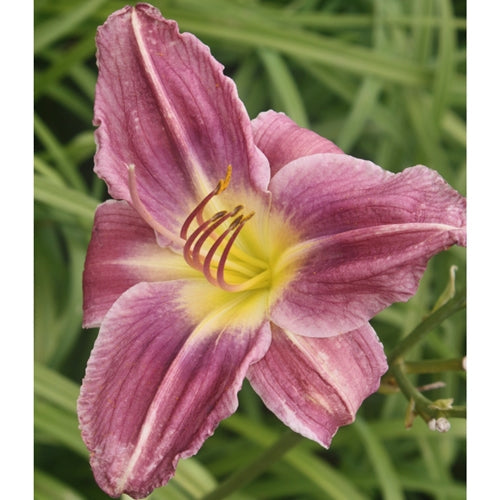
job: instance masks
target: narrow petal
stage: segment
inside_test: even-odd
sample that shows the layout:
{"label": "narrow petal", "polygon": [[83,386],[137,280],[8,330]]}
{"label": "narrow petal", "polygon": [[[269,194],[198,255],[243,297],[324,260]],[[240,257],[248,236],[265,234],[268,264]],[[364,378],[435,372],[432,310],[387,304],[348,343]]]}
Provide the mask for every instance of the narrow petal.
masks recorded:
{"label": "narrow petal", "polygon": [[332,438],[339,427],[351,423],[362,401],[379,388],[380,377],[388,370],[383,348],[374,331],[368,323],[357,330],[331,338],[308,338],[292,334],[272,325],[272,340],[271,347],[262,360],[250,366],[247,376],[253,388],[260,396],[268,408],[290,428],[308,438],[316,441],[325,447],[329,447]]}
{"label": "narrow petal", "polygon": [[328,336],[356,329],[393,302],[408,300],[415,292],[428,260],[437,253],[455,244],[465,245],[465,199],[456,192],[436,173],[422,166],[410,168],[399,174],[391,174],[370,163],[350,158],[346,155],[316,155],[292,163],[283,168],[272,180],[271,187],[275,207],[287,215],[292,225],[302,232],[303,241],[291,249],[285,261],[287,265],[300,262],[294,281],[273,305],[270,318],[283,328],[307,336]]}
{"label": "narrow petal", "polygon": [[178,298],[185,284],[181,282],[164,283],[140,283],[121,296],[106,315],[88,364],[78,403],[78,412],[83,438],[91,453],[91,463],[96,480],[102,489],[113,497],[125,492],[136,498],[142,498],[167,481],[173,474],[178,460],[195,454],[203,443],[212,433],[221,420],[233,413],[237,406],[237,395],[250,364],[262,358],[270,344],[270,328],[266,322],[254,330],[237,329],[233,326],[219,331],[207,331],[203,325],[196,325],[179,305]]}
{"label": "narrow petal", "polygon": [[192,276],[194,272],[185,262],[181,256],[158,246],[153,231],[125,201],[110,200],[100,205],[96,211],[91,240],[88,248],[83,275],[83,309],[84,313],[83,324],[85,328],[98,326],[111,306],[121,294],[139,282],[164,281]]}
{"label": "narrow petal", "polygon": [[271,175],[273,176],[286,164],[296,159],[318,153],[343,153],[341,149],[332,142],[322,137],[310,130],[301,127],[283,113],[278,113],[272,110],[260,113],[252,122],[252,125],[255,141],[260,150],[265,154],[269,161],[271,169]]}
{"label": "narrow petal", "polygon": [[223,75],[223,68],[211,55],[209,49],[190,33],[179,34],[177,23],[162,18],[158,10],[146,4],[139,4],[135,7],[126,7],[110,16],[104,25],[99,28],[97,38],[99,75],[96,91],[95,124],[99,126],[96,135],[98,146],[95,170],[108,184],[110,194],[115,198],[130,200],[126,165],[135,165],[139,198],[155,219],[169,231],[175,234],[189,211],[224,177],[229,163],[233,168],[232,186],[260,190],[267,189],[270,174],[267,160],[254,145],[249,117],[239,98],[233,81]]}

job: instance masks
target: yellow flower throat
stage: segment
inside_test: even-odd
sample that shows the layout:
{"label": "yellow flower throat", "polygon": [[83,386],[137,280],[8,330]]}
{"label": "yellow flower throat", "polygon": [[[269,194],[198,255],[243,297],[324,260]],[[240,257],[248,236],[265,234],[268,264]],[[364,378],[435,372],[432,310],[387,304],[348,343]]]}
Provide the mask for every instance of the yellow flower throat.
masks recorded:
{"label": "yellow flower throat", "polygon": [[[230,164],[227,169],[226,177],[218,182],[216,187],[199,203],[186,219],[180,231],[180,236],[185,242],[183,252],[184,258],[188,265],[204,274],[208,282],[226,291],[233,292],[238,292],[269,287],[271,283],[271,272],[268,261],[256,256],[254,252],[245,251],[244,246],[234,244],[246,223],[255,215],[254,211],[243,215],[243,205],[237,205],[231,210],[221,210],[206,218],[204,214],[205,209],[214,198],[226,190],[230,182],[232,169]],[[194,223],[198,226],[189,234],[189,230]]]}

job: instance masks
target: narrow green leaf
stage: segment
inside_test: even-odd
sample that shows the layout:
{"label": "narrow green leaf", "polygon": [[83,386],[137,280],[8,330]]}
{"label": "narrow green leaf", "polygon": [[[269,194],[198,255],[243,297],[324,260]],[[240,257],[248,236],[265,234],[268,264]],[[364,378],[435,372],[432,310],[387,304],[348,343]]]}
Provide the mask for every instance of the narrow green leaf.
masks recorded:
{"label": "narrow green leaf", "polygon": [[[308,442],[304,447],[300,446],[292,450],[282,459],[292,466],[298,472],[310,480],[315,486],[326,494],[327,498],[351,500],[360,500],[365,499],[364,495],[360,492],[354,483],[348,478],[327,464],[307,450]],[[266,447],[270,446],[277,438],[277,433],[259,423],[250,420],[239,414],[236,414],[222,422],[225,427],[229,428],[245,437],[251,441]]]}
{"label": "narrow green leaf", "polygon": [[463,119],[461,118],[455,113],[449,110],[443,115],[442,125],[443,131],[451,138],[457,142],[457,143],[465,148],[467,144],[467,138],[466,125]]}
{"label": "narrow green leaf", "polygon": [[69,88],[58,83],[49,86],[46,90],[46,95],[52,99],[84,122],[90,124],[92,121],[92,105],[88,102],[84,101],[76,92]]}
{"label": "narrow green leaf", "polygon": [[449,0],[438,0],[437,7],[440,13],[439,41],[435,75],[432,96],[433,101],[432,106],[432,116],[435,124],[440,124],[444,113],[448,103],[448,99],[450,83],[453,79],[455,62],[453,56],[455,49],[455,33],[452,22],[452,9]]}
{"label": "narrow green leaf", "polygon": [[61,187],[65,185],[64,179],[62,177],[56,170],[41,158],[35,154],[34,159],[34,168],[36,172],[45,177],[55,184],[61,186]]}
{"label": "narrow green leaf", "polygon": [[378,438],[358,415],[353,426],[358,432],[361,438],[364,443],[366,452],[370,458],[374,470],[377,476],[385,500],[404,500],[404,493],[396,471],[386,450],[381,443]]}
{"label": "narrow green leaf", "polygon": [[196,32],[201,37],[206,36],[222,41],[241,44],[245,46],[271,48],[297,59],[303,59],[310,62],[319,62],[330,67],[366,76],[370,75],[379,77],[384,80],[395,82],[404,85],[424,85],[428,83],[430,74],[428,70],[402,58],[375,51],[371,49],[342,41],[300,31],[286,30],[282,28],[270,27],[262,24],[258,26],[242,25],[235,27],[233,22],[229,20],[225,23],[220,17],[209,22],[192,15],[187,16],[182,12],[170,11],[174,16],[178,13],[177,18],[185,30]]}
{"label": "narrow green leaf", "polygon": [[299,92],[288,67],[281,56],[275,51],[261,49],[259,54],[263,62],[272,84],[276,90],[283,107],[283,111],[298,124],[303,127],[308,127],[309,123],[305,107]]}
{"label": "narrow green leaf", "polygon": [[399,477],[402,485],[408,490],[420,492],[430,495],[434,498],[441,495],[448,500],[464,500],[467,498],[466,493],[466,486],[457,482],[451,483],[453,482],[442,481],[441,479],[434,481],[427,479],[423,480],[421,472],[411,476],[406,473],[402,473]]}
{"label": "narrow green leaf", "polygon": [[211,491],[217,484],[217,482],[213,476],[195,459],[189,459],[187,460],[181,460],[178,465],[175,476],[176,483],[189,495],[194,498],[200,498]]}
{"label": "narrow green leaf", "polygon": [[36,468],[34,470],[34,498],[37,500],[85,500],[85,498],[72,489],[72,488],[61,481],[46,473]]}
{"label": "narrow green leaf", "polygon": [[382,88],[382,84],[379,80],[372,78],[366,78],[362,83],[359,89],[353,104],[337,139],[338,146],[344,151],[349,152],[363,132],[363,128],[368,120],[372,117],[373,109],[378,98],[380,92]]}
{"label": "narrow green leaf", "polygon": [[[77,162],[82,163],[86,161],[91,159],[95,153],[96,149],[96,145],[94,137],[94,132],[89,130],[80,133],[73,137],[66,147],[68,154],[72,156]],[[89,174],[91,169],[89,168]]]}
{"label": "narrow green leaf", "polygon": [[35,437],[39,432],[43,439],[52,441],[60,445],[64,446],[82,456],[88,459],[88,452],[80,436],[76,412],[71,413],[59,407],[54,406],[41,398],[35,398],[34,413]]}
{"label": "narrow green leaf", "polygon": [[95,210],[98,204],[98,201],[77,190],[61,186],[51,179],[37,175],[34,180],[35,184],[34,190],[35,200],[42,202],[66,213],[80,217],[85,224],[91,225],[93,220]]}
{"label": "narrow green leaf", "polygon": [[438,169],[441,174],[447,179],[453,178],[450,168],[448,160],[441,147],[439,137],[436,132],[437,128],[433,122],[433,118],[430,97],[422,92],[418,91],[407,91],[405,94],[405,103],[419,147],[424,156],[423,163],[427,164],[430,168]]}
{"label": "narrow green leaf", "polygon": [[[417,440],[426,467],[428,476],[432,481],[439,482],[443,484],[450,482],[445,464],[440,463],[439,457],[432,448],[430,441],[423,437],[422,437]],[[446,500],[446,496],[441,493],[443,492],[439,492],[436,496],[436,500]]]}
{"label": "narrow green leaf", "polygon": [[37,114],[34,114],[34,128],[36,136],[50,155],[62,176],[70,183],[71,187],[79,189],[81,191],[85,191],[85,186],[83,180],[78,173],[77,166],[67,154],[64,148],[57,138]]}
{"label": "narrow green leaf", "polygon": [[[420,23],[412,25],[414,53],[416,60],[423,63],[429,60],[432,43],[432,26],[428,23]],[[413,18],[421,19],[426,18],[434,18],[433,13],[433,0],[421,0],[418,2],[413,2],[411,6],[413,10]]]}
{"label": "narrow green leaf", "polygon": [[73,65],[69,72],[72,78],[75,83],[85,94],[93,102],[95,91],[96,82],[97,80],[95,70],[91,70],[86,66],[82,64],[77,65]]}
{"label": "narrow green leaf", "polygon": [[89,0],[87,2],[72,4],[72,9],[56,18],[52,18],[41,24],[37,25],[34,31],[34,52],[36,54],[65,35],[74,31],[77,26],[97,11],[97,10],[109,0]]}
{"label": "narrow green leaf", "polygon": [[53,405],[70,412],[76,412],[76,402],[79,392],[79,388],[77,384],[66,377],[40,363],[35,363],[34,376],[34,389],[35,395],[42,398]]}
{"label": "narrow green leaf", "polygon": [[75,65],[82,64],[89,59],[95,57],[96,46],[95,45],[95,33],[94,30],[90,34],[79,40],[68,49],[50,50],[45,56],[50,62],[46,70],[36,70],[34,77],[34,96],[36,101],[53,85],[60,81],[67,75],[71,75],[74,70]]}

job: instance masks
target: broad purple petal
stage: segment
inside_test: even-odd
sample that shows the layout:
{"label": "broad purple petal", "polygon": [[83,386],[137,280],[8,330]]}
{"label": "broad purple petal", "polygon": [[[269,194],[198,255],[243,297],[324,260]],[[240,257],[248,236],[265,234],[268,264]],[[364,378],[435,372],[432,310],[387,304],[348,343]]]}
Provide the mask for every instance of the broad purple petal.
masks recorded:
{"label": "broad purple petal", "polygon": [[296,159],[318,153],[343,153],[341,149],[332,142],[324,138],[312,131],[299,126],[285,114],[271,110],[261,113],[252,121],[252,125],[255,141],[257,145],[269,160],[271,170],[272,177],[286,164]]}
{"label": "broad purple petal", "polygon": [[328,154],[319,154],[299,159],[289,164],[273,177],[270,187],[273,197],[274,209],[281,210],[300,231],[305,239],[373,226],[413,222],[426,223],[439,223],[461,228],[465,227],[465,199],[447,184],[438,173],[424,166],[411,167],[397,174],[384,170],[370,161],[358,159],[348,155]]}
{"label": "broad purple petal", "polygon": [[412,167],[399,174],[390,174],[371,163],[344,155],[314,155],[288,164],[271,180],[274,208],[287,215],[291,223],[302,235],[302,241],[295,250],[295,256],[301,262],[295,278],[272,308],[271,319],[281,327],[302,335],[315,336],[328,336],[355,329],[393,302],[408,300],[415,293],[428,260],[437,253],[455,244],[465,245],[465,199],[455,191],[436,173],[422,166]]}
{"label": "broad purple petal", "polygon": [[314,337],[327,337],[345,332],[358,327],[394,302],[406,301],[414,295],[429,259],[434,255],[461,241],[462,236],[459,230],[450,226],[429,224],[397,224],[346,232],[318,239],[304,257],[295,277],[272,307],[270,319],[281,326],[302,335]]}
{"label": "broad purple petal", "polygon": [[164,281],[188,277],[193,274],[193,270],[187,265],[181,256],[158,246],[153,231],[125,201],[110,200],[100,205],[96,211],[91,240],[88,248],[83,275],[83,327],[97,327],[111,306],[121,294],[139,282]]}
{"label": "broad purple petal", "polygon": [[114,304],[105,318],[88,364],[78,403],[78,412],[83,438],[91,453],[91,463],[96,480],[102,489],[113,497],[125,492],[136,498],[144,497],[157,487],[167,482],[174,472],[178,460],[195,454],[221,421],[235,411],[237,406],[237,395],[250,364],[262,358],[269,346],[270,332],[268,323],[261,323],[260,327],[246,330],[230,326],[209,332],[205,324],[196,324],[189,313],[179,304],[178,299],[186,285],[182,282],[164,283],[140,283],[121,296]]}
{"label": "broad purple petal", "polygon": [[99,126],[96,135],[98,146],[95,170],[108,184],[110,194],[115,198],[130,200],[126,165],[135,164],[139,197],[153,217],[168,230],[176,234],[186,215],[225,175],[229,163],[233,168],[232,187],[261,190],[267,189],[270,174],[267,161],[254,144],[250,121],[245,109],[238,97],[234,82],[223,75],[223,68],[211,55],[209,49],[190,33],[179,34],[177,23],[163,18],[158,10],[146,4],[139,4],[135,7],[127,7],[111,15],[103,26],[99,28],[97,38],[99,75],[96,91],[95,124]]}
{"label": "broad purple petal", "polygon": [[339,427],[351,423],[362,401],[379,388],[380,377],[388,370],[383,348],[371,326],[367,324],[354,331],[330,338],[309,338],[292,334],[272,325],[272,340],[271,347],[262,360],[250,366],[247,376],[253,388],[261,397],[267,407],[291,429],[317,442],[325,447],[329,447],[332,438]]}

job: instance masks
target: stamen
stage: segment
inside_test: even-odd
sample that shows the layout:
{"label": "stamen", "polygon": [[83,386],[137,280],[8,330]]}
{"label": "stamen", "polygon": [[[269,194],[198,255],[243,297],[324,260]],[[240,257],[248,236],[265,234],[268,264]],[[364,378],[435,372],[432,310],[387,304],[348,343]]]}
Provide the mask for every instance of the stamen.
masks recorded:
{"label": "stamen", "polygon": [[180,233],[180,237],[185,240],[187,239],[187,233],[190,225],[193,220],[197,218],[199,225],[204,223],[203,215],[203,211],[205,207],[212,198],[225,190],[229,184],[231,177],[232,171],[232,167],[229,163],[226,173],[226,177],[218,182],[216,186],[195,208],[189,215],[186,219],[181,229]]}
{"label": "stamen", "polygon": [[[203,211],[212,198],[226,189],[230,183],[232,168],[229,164],[225,178],[219,181],[216,186],[194,209],[186,219],[181,229],[180,236],[185,240],[184,249],[184,258],[190,266],[202,272],[210,283],[224,290],[234,292],[265,286],[269,283],[270,273],[267,263],[246,253],[243,249],[233,246],[240,232],[247,221],[254,216],[254,212],[245,216],[237,215],[243,208],[242,204],[229,211],[220,211],[205,221]],[[237,283],[230,283],[226,281],[225,271],[229,271]],[[204,256],[203,248],[209,238],[214,241]],[[198,223],[198,227],[188,236],[189,228],[195,219]],[[230,224],[227,220],[236,217]],[[227,222],[225,229],[220,226]]]}
{"label": "stamen", "polygon": [[[203,210],[207,203],[217,194],[217,190],[220,183],[219,183],[216,188],[205,197],[195,208],[189,215],[186,219],[181,229],[180,233],[180,237],[185,240],[187,239],[187,234],[189,227],[191,223],[195,217],[202,217]],[[203,224],[203,221],[200,222]]]}
{"label": "stamen", "polygon": [[237,291],[241,289],[241,285],[232,285],[227,283],[224,277],[224,272],[227,259],[231,249],[239,233],[243,227],[246,222],[254,216],[254,212],[252,212],[244,217],[239,221],[225,247],[221,256],[217,269],[217,284],[222,288],[229,291]]}
{"label": "stamen", "polygon": [[[210,234],[218,225],[213,223],[221,219],[226,220],[227,218],[227,211],[222,211],[215,214],[211,218],[206,221],[193,232],[187,240],[184,246],[183,252],[184,258],[188,264],[192,267],[196,269],[201,270],[202,268],[201,264],[196,265],[193,258],[192,246],[195,242],[199,235],[206,231]],[[208,230],[207,228],[211,225],[214,225]]]}
{"label": "stamen", "polygon": [[[217,250],[221,244],[226,238],[228,234],[237,229],[238,234],[242,227],[241,223],[244,217],[240,215],[231,224],[217,239],[208,252],[205,258],[203,265],[203,272],[207,279],[210,283],[216,286],[220,286],[216,277],[212,276],[211,270],[212,260]],[[234,242],[234,239],[231,240]],[[219,265],[220,267],[220,260]]]}
{"label": "stamen", "polygon": [[230,182],[231,177],[232,173],[232,165],[228,163],[228,167],[227,167],[225,179],[219,181],[218,185],[219,189],[216,194],[219,194],[227,188]]}
{"label": "stamen", "polygon": [[[201,232],[201,235],[198,239],[195,244],[192,248],[191,255],[195,269],[203,270],[203,264],[202,260],[200,256],[201,249],[206,240],[211,236],[216,229],[222,225],[225,221],[234,216],[243,209],[243,205],[239,205],[230,212],[222,212],[222,216],[216,218],[214,222],[207,227],[205,223],[201,227],[205,226],[205,230]],[[191,247],[196,239],[195,237],[191,242]],[[188,246],[188,242],[186,242],[186,246]],[[190,237],[188,241],[192,239]]]}

